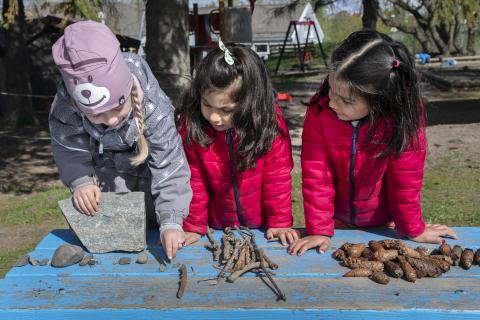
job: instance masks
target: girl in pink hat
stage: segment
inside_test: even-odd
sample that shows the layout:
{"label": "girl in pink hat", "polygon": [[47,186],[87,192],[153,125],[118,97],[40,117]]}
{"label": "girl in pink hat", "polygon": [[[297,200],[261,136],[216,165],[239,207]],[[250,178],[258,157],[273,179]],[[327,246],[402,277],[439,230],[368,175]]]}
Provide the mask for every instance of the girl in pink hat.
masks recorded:
{"label": "girl in pink hat", "polygon": [[113,33],[103,24],[91,21],[82,21],[68,26],[63,35],[52,47],[53,58],[64,80],[60,84],[49,115],[49,119],[54,159],[58,167],[61,180],[72,191],[74,204],[83,214],[92,215],[97,211],[102,191],[122,192],[145,191],[148,206],[155,208],[147,211],[156,213],[156,219],[160,227],[160,238],[169,258],[173,258],[184,242],[183,220],[187,215],[192,194],[189,182],[190,172],[184,153],[181,140],[174,123],[174,109],[169,99],[160,88],[146,62],[138,55],[121,52],[118,41]]}

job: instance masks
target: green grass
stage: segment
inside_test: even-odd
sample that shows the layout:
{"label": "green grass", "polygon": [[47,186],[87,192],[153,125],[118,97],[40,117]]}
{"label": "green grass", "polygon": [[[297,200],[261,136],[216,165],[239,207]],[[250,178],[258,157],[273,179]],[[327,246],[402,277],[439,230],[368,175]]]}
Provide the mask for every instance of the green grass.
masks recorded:
{"label": "green grass", "polygon": [[65,222],[58,206],[57,202],[70,196],[69,190],[63,187],[53,187],[51,188],[37,193],[33,195],[21,195],[10,198],[4,203],[0,203],[0,227],[11,226],[28,225],[43,224],[47,223],[60,224]]}
{"label": "green grass", "polygon": [[[57,202],[70,196],[69,190],[63,187],[52,187],[52,188],[29,195],[17,195],[0,200],[0,228],[20,229],[24,226],[49,226],[52,228],[65,228],[67,225],[59,208]],[[17,247],[5,249],[0,249],[0,278],[4,277],[5,273],[10,269],[18,258],[33,250],[39,239],[35,239],[39,236],[32,236],[31,238],[25,239],[25,243],[21,244]]]}
{"label": "green grass", "polygon": [[17,248],[4,250],[0,250],[0,278],[3,278],[5,275],[11,268],[14,265],[18,258],[30,252],[34,249],[35,245],[31,243],[31,245],[22,246],[21,248]]}
{"label": "green grass", "polygon": [[294,219],[294,227],[303,227],[305,223],[304,224],[303,204],[303,200],[301,186],[301,172],[293,172],[292,175],[292,207]]}
{"label": "green grass", "polygon": [[422,206],[424,217],[427,222],[445,224],[451,226],[476,226],[480,225],[480,199],[479,195],[480,187],[480,170],[475,165],[471,168],[462,164],[459,160],[445,158],[438,162],[434,167],[426,169],[425,173],[422,197]]}

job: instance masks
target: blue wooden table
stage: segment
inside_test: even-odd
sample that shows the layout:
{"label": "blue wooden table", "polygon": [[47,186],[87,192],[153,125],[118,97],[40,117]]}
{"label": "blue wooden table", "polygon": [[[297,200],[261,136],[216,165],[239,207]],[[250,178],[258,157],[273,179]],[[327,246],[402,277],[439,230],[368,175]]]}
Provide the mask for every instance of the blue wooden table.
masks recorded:
{"label": "blue wooden table", "polygon": [[[400,279],[392,279],[388,285],[379,285],[366,278],[342,278],[347,270],[330,257],[333,250],[345,242],[367,242],[372,239],[383,239],[394,236],[392,231],[384,229],[364,230],[337,230],[331,249],[323,256],[312,250],[301,257],[288,256],[285,248],[276,243],[266,242],[261,232],[257,232],[257,242],[280,267],[275,273],[275,279],[287,296],[287,301],[275,301],[275,295],[259,278],[252,274],[243,276],[233,284],[224,282],[214,286],[203,280],[213,278],[218,274],[218,270],[212,267],[212,254],[202,246],[207,242],[203,237],[199,243],[180,250],[174,265],[167,265],[165,272],[159,272],[159,261],[164,260],[161,248],[155,245],[158,234],[154,232],[148,233],[149,259],[147,265],[134,264],[137,254],[111,253],[94,255],[99,263],[93,267],[76,265],[59,269],[48,266],[28,266],[13,268],[0,283],[0,319],[150,319],[154,318],[171,319],[269,318],[273,319],[310,318],[389,319],[395,318],[424,319],[480,319],[480,266],[475,265],[468,271],[455,267],[439,278],[418,279],[416,283],[410,283]],[[30,255],[35,259],[51,258],[54,251],[62,243],[79,243],[69,230],[56,230],[43,239]],[[480,228],[454,228],[461,240],[448,242],[477,250],[480,243]],[[182,300],[176,299],[179,262],[188,266],[188,285]],[[121,266],[115,262],[122,256],[131,256],[133,264]],[[215,237],[220,239],[222,233],[216,230]]]}

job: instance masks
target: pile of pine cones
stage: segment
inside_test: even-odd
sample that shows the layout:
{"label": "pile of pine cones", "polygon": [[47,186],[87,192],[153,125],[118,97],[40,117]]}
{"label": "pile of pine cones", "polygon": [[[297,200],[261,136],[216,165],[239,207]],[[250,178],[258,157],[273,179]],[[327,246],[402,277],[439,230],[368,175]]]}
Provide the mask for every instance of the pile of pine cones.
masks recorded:
{"label": "pile of pine cones", "polygon": [[367,277],[376,282],[382,284],[389,284],[390,277],[397,278],[403,278],[410,282],[415,282],[417,278],[428,277],[437,277],[450,270],[450,266],[460,266],[465,269],[469,269],[474,262],[480,266],[480,248],[475,253],[469,248],[463,249],[456,244],[452,249],[449,244],[443,243],[437,250],[430,250],[424,247],[412,248],[400,240],[384,240],[380,241],[372,240],[368,242],[368,246],[363,243],[354,244],[350,243],[345,243],[333,253],[333,257],[338,260],[345,266],[351,269],[353,269],[344,274],[344,277]]}

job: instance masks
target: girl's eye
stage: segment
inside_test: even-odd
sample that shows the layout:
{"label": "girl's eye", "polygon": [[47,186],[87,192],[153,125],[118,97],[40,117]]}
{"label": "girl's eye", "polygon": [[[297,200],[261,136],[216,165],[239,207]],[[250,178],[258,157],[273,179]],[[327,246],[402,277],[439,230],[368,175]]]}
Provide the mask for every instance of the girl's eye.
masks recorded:
{"label": "girl's eye", "polygon": [[230,109],[222,109],[223,112],[229,114],[227,113],[231,113],[234,111]]}
{"label": "girl's eye", "polygon": [[352,102],[348,100],[342,99],[342,100],[345,104],[350,105],[352,104]]}

